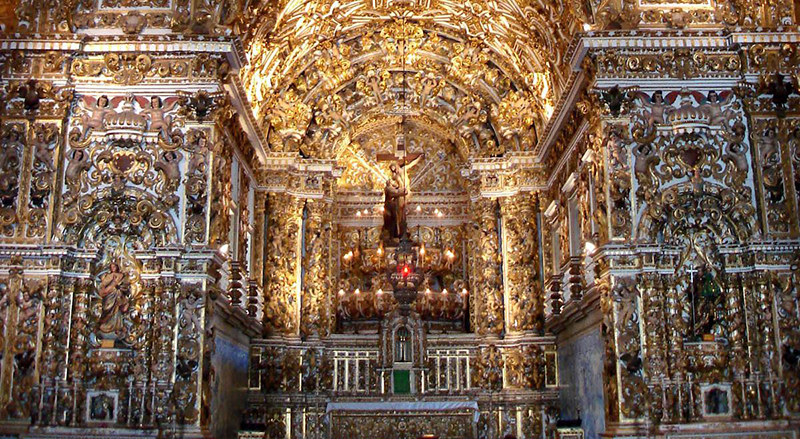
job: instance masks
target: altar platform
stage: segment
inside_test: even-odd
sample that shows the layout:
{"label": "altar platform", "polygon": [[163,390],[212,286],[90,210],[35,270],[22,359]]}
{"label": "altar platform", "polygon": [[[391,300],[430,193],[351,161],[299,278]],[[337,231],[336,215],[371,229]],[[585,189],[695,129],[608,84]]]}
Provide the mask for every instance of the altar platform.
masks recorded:
{"label": "altar platform", "polygon": [[438,437],[440,439],[472,439],[477,437],[477,428],[479,417],[479,407],[475,401],[427,401],[423,402],[409,401],[390,401],[388,402],[332,402],[327,404],[326,411],[330,420],[330,438],[337,439],[368,438],[373,439],[417,439],[424,436]]}

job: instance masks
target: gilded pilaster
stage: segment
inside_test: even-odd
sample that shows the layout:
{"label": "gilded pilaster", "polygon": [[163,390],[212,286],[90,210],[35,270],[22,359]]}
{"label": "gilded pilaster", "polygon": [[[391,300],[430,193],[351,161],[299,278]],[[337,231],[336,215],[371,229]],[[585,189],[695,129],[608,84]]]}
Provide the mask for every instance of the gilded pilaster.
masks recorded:
{"label": "gilded pilaster", "polygon": [[279,333],[294,334],[299,330],[299,302],[301,252],[300,230],[303,206],[302,201],[285,194],[270,194],[269,199],[269,216],[268,245],[266,259],[269,270],[265,291],[265,300],[264,323],[266,329]]}
{"label": "gilded pilaster", "polygon": [[303,336],[307,337],[312,335],[327,336],[330,329],[332,319],[330,301],[332,283],[330,277],[330,260],[332,203],[322,200],[308,200],[306,204],[307,214],[305,226],[305,245],[303,265],[304,269],[303,289],[301,300],[302,307],[301,311],[300,332]]}
{"label": "gilded pilaster", "polygon": [[475,265],[476,271],[474,275],[476,279],[477,288],[473,288],[473,300],[478,300],[477,310],[476,333],[498,335],[504,330],[504,305],[500,264],[502,256],[499,251],[498,220],[498,208],[496,200],[482,198],[472,203],[473,217],[478,225],[477,234],[477,250],[479,254]]}
{"label": "gilded pilaster", "polygon": [[503,198],[500,203],[504,230],[504,265],[506,282],[504,286],[507,295],[506,314],[508,318],[506,332],[529,331],[533,330],[539,332],[543,330],[544,312],[543,299],[545,294],[540,290],[539,271],[539,254],[537,230],[535,226],[535,212],[539,209],[528,193],[522,193],[513,197]]}

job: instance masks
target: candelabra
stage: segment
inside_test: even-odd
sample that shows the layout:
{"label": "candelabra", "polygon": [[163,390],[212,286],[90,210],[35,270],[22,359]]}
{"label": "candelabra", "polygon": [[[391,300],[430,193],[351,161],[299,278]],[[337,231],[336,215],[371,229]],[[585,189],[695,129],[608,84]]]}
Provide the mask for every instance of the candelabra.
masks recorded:
{"label": "candelabra", "polygon": [[417,300],[414,310],[444,320],[458,319],[463,313],[463,308],[468,292],[454,267],[458,258],[451,248],[453,243],[441,238],[443,234],[439,226],[423,232],[421,226],[417,226],[415,231],[411,232],[415,239],[408,234],[403,235],[395,247],[384,247],[384,242],[379,242],[377,247],[365,248],[362,239],[370,233],[357,232],[358,238],[342,257],[342,284],[338,294],[343,313],[358,320],[381,316],[394,306],[387,305],[395,301],[401,315],[408,315]]}
{"label": "candelabra", "polygon": [[393,293],[395,298],[398,303],[400,313],[405,316],[409,315],[411,308],[411,304],[416,300],[417,290],[422,282],[423,278],[417,271],[417,257],[420,252],[424,257],[424,247],[422,247],[419,253],[413,251],[412,244],[405,233],[401,238],[395,254],[394,269],[389,272],[389,280],[393,287]]}

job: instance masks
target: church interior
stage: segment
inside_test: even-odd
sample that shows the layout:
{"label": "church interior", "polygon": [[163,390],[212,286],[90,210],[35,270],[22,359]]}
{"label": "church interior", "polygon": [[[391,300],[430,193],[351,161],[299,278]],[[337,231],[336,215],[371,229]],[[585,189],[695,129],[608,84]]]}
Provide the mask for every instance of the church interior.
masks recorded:
{"label": "church interior", "polygon": [[800,425],[800,0],[0,0],[0,438],[19,439],[357,439],[799,439]]}

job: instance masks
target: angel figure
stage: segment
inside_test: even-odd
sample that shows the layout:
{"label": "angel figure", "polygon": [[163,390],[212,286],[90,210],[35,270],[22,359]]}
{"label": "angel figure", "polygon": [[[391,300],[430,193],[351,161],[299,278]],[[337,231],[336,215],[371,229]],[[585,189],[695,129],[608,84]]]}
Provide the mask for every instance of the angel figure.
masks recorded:
{"label": "angel figure", "polygon": [[761,152],[762,166],[772,165],[780,161],[780,151],[776,135],[775,129],[770,127],[765,130],[759,139],[759,145]]}
{"label": "angel figure", "polygon": [[196,334],[203,328],[199,318],[200,310],[203,306],[203,298],[200,296],[190,292],[183,301],[180,316],[180,325],[185,328],[186,332],[190,334]]}
{"label": "angel figure", "polygon": [[720,102],[718,94],[713,90],[708,93],[707,100],[701,107],[702,110],[706,112],[710,119],[710,124],[714,126],[726,126],[725,122],[735,115],[730,109],[724,110],[721,108],[727,105],[732,99],[733,93],[729,94],[726,99]]}
{"label": "angel figure", "polygon": [[109,100],[106,95],[102,95],[97,99],[96,103],[88,103],[85,98],[79,102],[79,105],[84,111],[80,118],[84,133],[84,138],[88,135],[91,130],[98,130],[104,128],[104,119],[106,115],[114,111],[109,106]]}
{"label": "angel figure", "polygon": [[190,131],[187,135],[188,144],[193,148],[191,151],[191,158],[189,159],[188,170],[190,174],[195,173],[202,174],[206,174],[206,165],[208,150],[207,138],[205,134],[201,132],[198,135],[196,131]]}
{"label": "angel figure", "polygon": [[73,151],[65,172],[66,182],[71,192],[77,193],[80,188],[80,175],[91,167],[91,162],[89,153],[81,149],[77,149]]}
{"label": "angel figure", "polygon": [[648,110],[642,115],[647,123],[648,129],[652,129],[656,123],[660,125],[665,123],[665,117],[670,113],[670,106],[664,102],[662,91],[655,91],[650,99],[649,104],[646,100],[642,99],[642,105]]}
{"label": "angel figure", "polygon": [[43,164],[47,172],[51,172],[55,169],[52,156],[52,153],[56,145],[57,137],[57,131],[50,126],[42,126],[37,129],[33,140],[34,150],[34,155],[37,162]]}
{"label": "angel figure", "polygon": [[179,151],[163,151],[159,158],[154,164],[152,168],[163,173],[166,180],[170,183],[177,183],[180,179],[180,170],[179,165],[183,156]]}
{"label": "angel figure", "polygon": [[176,105],[177,101],[172,102],[165,107],[160,97],[156,96],[152,96],[150,102],[150,108],[142,110],[142,114],[147,114],[150,118],[150,131],[156,131],[166,139],[168,139],[171,128],[172,117],[166,114],[173,110]]}

